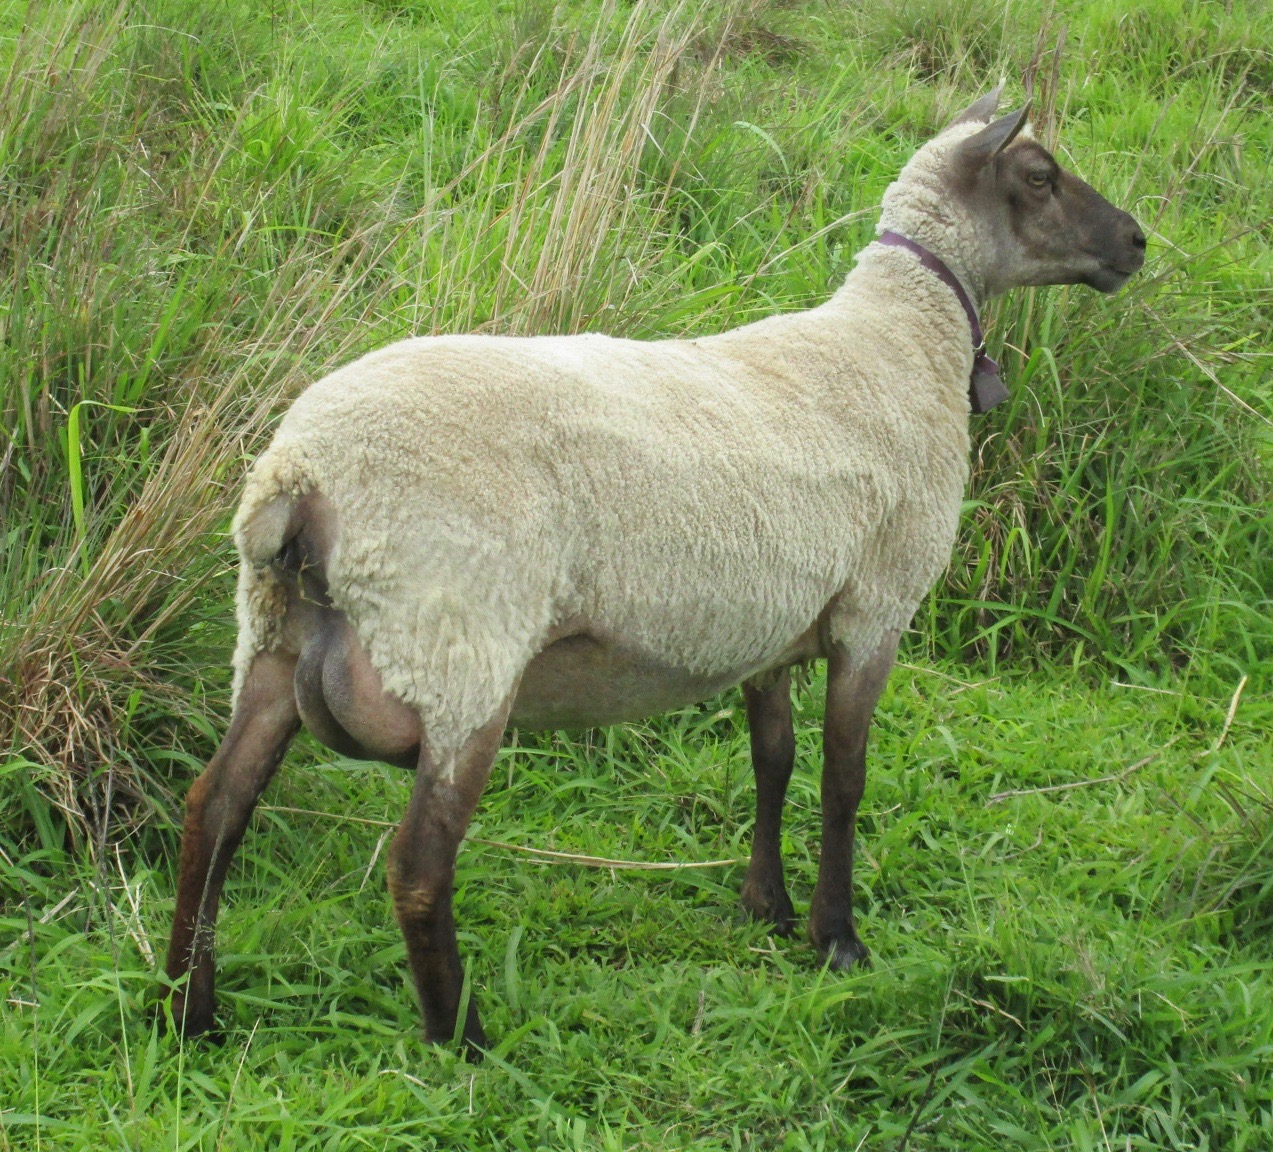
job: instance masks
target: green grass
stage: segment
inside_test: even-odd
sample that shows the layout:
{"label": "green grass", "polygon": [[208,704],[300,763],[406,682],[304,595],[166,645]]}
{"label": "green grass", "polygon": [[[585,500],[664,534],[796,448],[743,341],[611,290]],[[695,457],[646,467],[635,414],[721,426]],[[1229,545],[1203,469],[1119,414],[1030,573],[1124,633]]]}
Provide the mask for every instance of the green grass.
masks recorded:
{"label": "green grass", "polygon": [[[669,6],[415,1],[110,5],[70,1],[0,8],[0,989],[0,1147],[472,1147],[1270,1149],[1270,673],[1273,669],[1273,233],[1273,14],[1260,3],[937,3],[927,0]],[[857,891],[876,969],[847,979],[822,973],[803,943],[772,943],[734,914],[741,866],[659,873],[592,870],[471,844],[460,864],[459,925],[497,1057],[477,1069],[423,1046],[383,885],[383,825],[402,811],[405,778],[299,747],[259,815],[231,877],[221,953],[225,1048],[156,1038],[143,1005],[171,912],[178,800],[223,726],[232,631],[229,517],[242,472],[289,398],[335,363],[410,332],[598,330],[647,337],[709,332],[826,298],[872,235],[879,195],[915,147],[1004,74],[1014,100],[1032,92],[1039,136],[1151,232],[1147,269],[1117,298],[1075,289],[1020,292],[986,310],[993,354],[1005,365],[1013,400],[974,424],[974,476],[952,565],[921,611],[879,716]],[[474,836],[597,856],[696,861],[744,856],[753,793],[735,697],[609,733],[529,738],[503,754]],[[817,682],[800,696],[801,759],[785,836],[797,905],[808,902],[816,857]]]}
{"label": "green grass", "polygon": [[[1269,853],[1270,702],[1243,698],[1225,734],[1228,700],[1113,686],[1084,691],[1065,674],[974,678],[950,668],[899,668],[880,707],[860,843],[858,901],[875,968],[846,978],[822,972],[804,941],[775,941],[737,916],[742,865],[665,873],[584,868],[472,844],[463,851],[456,888],[462,945],[496,1050],[479,1068],[418,1042],[419,1020],[377,856],[388,827],[404,806],[410,776],[302,751],[292,758],[255,819],[233,871],[220,930],[224,1047],[158,1037],[145,1009],[172,911],[174,836],[156,828],[95,867],[54,843],[13,863],[24,894],[4,913],[0,976],[9,1006],[0,1036],[3,1131],[11,1148],[52,1147],[896,1148],[914,1118],[910,1149],[1267,1149],[1273,1114]],[[712,860],[745,857],[753,802],[742,715],[731,699],[584,740],[523,738],[500,754],[474,837],[631,860]],[[798,694],[799,767],[792,786],[784,843],[796,906],[806,908],[816,871],[819,688]]]}

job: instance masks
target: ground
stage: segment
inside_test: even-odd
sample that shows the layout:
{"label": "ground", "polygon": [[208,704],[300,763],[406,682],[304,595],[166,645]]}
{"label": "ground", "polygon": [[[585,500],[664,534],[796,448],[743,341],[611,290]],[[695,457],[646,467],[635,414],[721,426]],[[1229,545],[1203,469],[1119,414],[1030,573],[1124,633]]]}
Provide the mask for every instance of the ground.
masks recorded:
{"label": "ground", "polygon": [[[1235,696],[1197,697],[1188,688],[1082,687],[1064,674],[973,676],[960,665],[899,667],[880,707],[861,830],[857,898],[873,967],[844,977],[823,971],[803,937],[776,941],[737,910],[743,864],[638,872],[539,858],[485,841],[623,860],[680,863],[745,859],[753,800],[740,705],[732,696],[654,723],[569,738],[520,738],[502,753],[460,865],[456,896],[462,946],[494,1049],[480,1066],[419,1042],[419,1019],[383,880],[384,840],[408,793],[407,774],[299,749],[267,797],[232,871],[219,933],[223,1044],[177,1043],[157,1030],[146,1009],[173,904],[172,857],[145,862],[126,846],[96,876],[54,849],[15,863],[29,897],[0,923],[12,942],[0,953],[9,1001],[0,1042],[4,1138],[9,1147],[234,1148],[563,1148],[1266,1149],[1273,1105],[1268,838],[1273,762],[1265,735],[1273,709],[1263,700]],[[816,871],[819,681],[798,693],[799,760],[783,843],[797,911],[805,911]],[[103,888],[116,911],[103,925]]]}

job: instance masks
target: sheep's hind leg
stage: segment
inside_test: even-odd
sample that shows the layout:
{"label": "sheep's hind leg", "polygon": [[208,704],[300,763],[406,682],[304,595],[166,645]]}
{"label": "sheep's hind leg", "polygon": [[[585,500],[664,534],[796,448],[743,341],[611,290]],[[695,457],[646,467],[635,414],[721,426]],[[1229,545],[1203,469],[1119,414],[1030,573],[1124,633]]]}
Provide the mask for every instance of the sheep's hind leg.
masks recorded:
{"label": "sheep's hind leg", "polygon": [[853,911],[852,879],[855,818],[865,785],[865,753],[870,719],[886,683],[896,654],[898,632],[889,633],[864,667],[851,671],[847,654],[841,644],[832,645],[828,657],[827,690],[824,724],[824,767],[822,783],[822,814],[823,840],[817,881],[811,908],[809,930],[811,940],[834,969],[845,969],[868,959],[868,952],[857,935]]}
{"label": "sheep's hind leg", "polygon": [[[427,737],[422,741],[415,783],[408,808],[391,846],[388,862],[388,883],[424,1016],[426,1041],[448,1045],[455,1033],[464,976],[457,945],[452,900],[456,855],[490,773],[501,740],[511,702],[511,696],[491,721],[471,736],[456,753],[441,757],[430,750]],[[474,998],[470,996],[463,1032],[463,1041],[471,1053],[487,1046]]]}
{"label": "sheep's hind leg", "polygon": [[272,776],[299,727],[293,684],[295,658],[281,653],[260,653],[255,659],[242,685],[228,732],[210,763],[188,791],[180,859],[176,905],[166,971],[171,982],[188,979],[172,996],[172,1014],[175,1027],[189,1036],[206,1032],[213,1028],[215,967],[214,954],[215,923],[226,872],[260,794]]}
{"label": "sheep's hind leg", "polygon": [[779,935],[790,935],[794,925],[794,910],[785,886],[780,846],[782,811],[787,787],[794,766],[795,742],[792,720],[789,671],[783,668],[775,682],[761,686],[746,682],[744,689],[749,728],[752,764],[756,780],[757,801],[751,858],[741,894],[742,905],[755,919],[771,923]]}

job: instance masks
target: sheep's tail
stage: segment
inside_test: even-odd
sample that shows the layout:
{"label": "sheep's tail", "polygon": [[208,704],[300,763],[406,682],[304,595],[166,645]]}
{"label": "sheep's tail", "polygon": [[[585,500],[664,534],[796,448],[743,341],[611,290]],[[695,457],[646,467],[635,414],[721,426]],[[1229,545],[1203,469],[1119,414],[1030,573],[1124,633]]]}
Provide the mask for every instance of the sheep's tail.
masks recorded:
{"label": "sheep's tail", "polygon": [[249,474],[232,530],[240,556],[237,598],[238,635],[234,657],[234,698],[235,702],[250,666],[257,654],[277,648],[282,636],[282,626],[287,607],[287,591],[280,573],[271,563],[303,526],[299,505],[303,496],[315,486],[305,462],[290,447],[275,443],[257,460]]}
{"label": "sheep's tail", "polygon": [[301,525],[298,508],[301,498],[315,486],[302,460],[286,446],[274,444],[257,460],[249,475],[233,527],[235,542],[244,563],[258,569],[268,564],[280,553],[286,543],[300,531]]}

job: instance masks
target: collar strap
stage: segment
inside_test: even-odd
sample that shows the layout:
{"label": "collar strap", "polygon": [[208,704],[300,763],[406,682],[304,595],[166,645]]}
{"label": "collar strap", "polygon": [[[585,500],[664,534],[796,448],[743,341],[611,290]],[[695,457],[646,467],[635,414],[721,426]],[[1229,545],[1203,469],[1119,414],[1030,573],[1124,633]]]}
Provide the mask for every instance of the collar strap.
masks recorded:
{"label": "collar strap", "polygon": [[954,292],[968,318],[974,350],[974,358],[969,385],[969,396],[971,412],[981,414],[1008,398],[1008,392],[1001,379],[998,364],[986,354],[983,334],[975,306],[960,280],[942,260],[924,246],[894,231],[886,230],[878,238],[877,242],[883,245],[903,248],[913,253],[924,267],[933,273]]}

